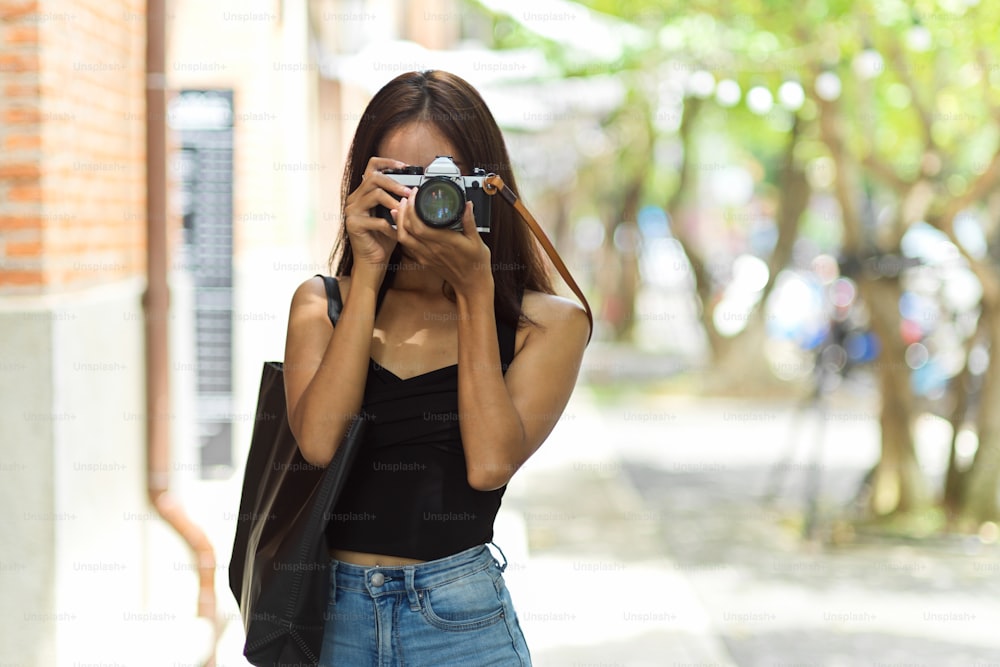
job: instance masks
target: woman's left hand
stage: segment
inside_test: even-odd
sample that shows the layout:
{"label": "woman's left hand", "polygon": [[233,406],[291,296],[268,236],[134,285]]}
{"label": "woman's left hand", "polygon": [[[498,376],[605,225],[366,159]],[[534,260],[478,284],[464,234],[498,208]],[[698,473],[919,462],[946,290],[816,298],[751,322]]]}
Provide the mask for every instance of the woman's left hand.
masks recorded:
{"label": "woman's left hand", "polygon": [[396,225],[398,243],[419,263],[437,271],[459,294],[491,284],[492,276],[490,260],[491,252],[477,232],[472,202],[467,202],[462,220],[462,231],[434,228],[426,224],[418,217],[412,202],[417,193],[415,188],[410,196],[400,200],[398,208],[391,211]]}

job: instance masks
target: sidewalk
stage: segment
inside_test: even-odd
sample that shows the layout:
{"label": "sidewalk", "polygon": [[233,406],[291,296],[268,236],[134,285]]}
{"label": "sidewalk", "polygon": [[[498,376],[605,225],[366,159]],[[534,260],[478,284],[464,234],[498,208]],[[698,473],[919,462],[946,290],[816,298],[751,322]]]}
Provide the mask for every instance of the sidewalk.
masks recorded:
{"label": "sidewalk", "polygon": [[[663,527],[658,540],[686,575],[732,659],[740,667],[810,666],[819,667],[886,667],[890,665],[957,667],[1000,665],[1000,610],[995,603],[1000,592],[1000,546],[994,540],[954,536],[922,540],[882,538],[859,527],[856,534],[845,519],[862,478],[878,458],[880,437],[875,402],[865,395],[841,392],[823,415],[798,415],[794,406],[758,401],[666,396],[622,401],[626,408],[607,407],[603,412],[616,422],[616,441],[631,487],[639,493],[645,508]],[[948,449],[941,419],[924,416],[915,423],[916,447],[927,479],[941,479]],[[803,540],[801,520],[814,450],[821,470],[817,541]],[[785,482],[775,489],[768,483],[777,465],[785,474]],[[769,487],[777,493],[770,502],[764,500]]]}
{"label": "sidewalk", "polygon": [[495,540],[510,561],[506,576],[536,667],[626,667],[698,665],[702,667],[727,667],[734,664],[712,629],[709,617],[682,569],[664,551],[657,537],[659,513],[646,508],[625,476],[625,468],[615,451],[610,426],[604,423],[601,411],[592,407],[586,390],[580,387],[548,441],[512,480],[496,523]]}

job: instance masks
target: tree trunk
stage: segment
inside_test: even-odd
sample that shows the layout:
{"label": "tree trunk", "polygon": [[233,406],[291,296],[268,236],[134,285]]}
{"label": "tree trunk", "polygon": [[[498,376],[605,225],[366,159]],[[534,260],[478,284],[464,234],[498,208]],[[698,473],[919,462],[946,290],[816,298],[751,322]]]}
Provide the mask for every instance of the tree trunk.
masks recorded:
{"label": "tree trunk", "polygon": [[[611,327],[612,338],[617,341],[631,340],[635,316],[635,301],[639,290],[640,278],[639,265],[640,233],[637,220],[644,187],[653,157],[653,147],[655,136],[651,108],[647,99],[640,95],[631,100],[621,111],[619,131],[624,135],[631,137],[632,148],[619,153],[614,168],[618,176],[611,181],[616,185],[615,192],[608,198],[607,215],[603,217],[605,231],[602,248],[605,269],[614,280],[605,280],[603,311]],[[609,270],[615,264],[614,274]]]}
{"label": "tree trunk", "polygon": [[572,230],[570,224],[569,213],[572,193],[564,190],[559,190],[554,193],[553,220],[553,239],[557,248],[562,248],[567,249],[573,247],[571,236]]}
{"label": "tree trunk", "polygon": [[712,278],[706,262],[701,253],[691,240],[688,227],[696,227],[698,209],[688,205],[691,194],[697,186],[694,169],[695,162],[694,149],[694,126],[704,103],[699,98],[687,97],[684,101],[680,126],[678,130],[678,138],[681,142],[682,154],[677,187],[665,205],[670,221],[671,233],[680,245],[691,266],[691,275],[695,293],[699,301],[698,314],[708,343],[712,366],[724,355],[729,341],[718,333],[714,325],[713,316],[714,307]]}
{"label": "tree trunk", "polygon": [[954,401],[949,419],[952,431],[949,453],[949,459],[941,503],[950,524],[959,514],[964,501],[964,494],[967,477],[967,470],[960,469],[958,465],[957,444],[960,432],[967,419],[969,408],[969,386],[973,379],[967,362],[960,374],[954,379],[952,394]]}
{"label": "tree trunk", "polygon": [[[975,258],[963,253],[982,288],[981,309],[975,340],[985,339],[989,356],[989,364],[981,380],[976,420],[978,446],[971,466],[963,474],[955,474],[949,469],[948,487],[946,491],[946,508],[959,504],[958,529],[976,528],[983,522],[1000,520],[997,495],[1000,484],[1000,412],[997,408],[1000,400],[1000,272],[996,267],[997,239],[993,239],[989,249],[991,254],[984,259]],[[1000,150],[998,150],[985,171],[980,174],[961,197],[948,200],[937,215],[927,216],[932,225],[944,232],[957,247],[961,248],[961,243],[955,235],[954,222],[958,214],[978,200],[985,198],[989,207],[995,210],[1000,200],[989,195],[1000,177]]]}
{"label": "tree trunk", "polygon": [[976,330],[965,343],[964,353],[965,363],[960,374],[953,379],[952,390],[953,403],[949,420],[952,430],[949,452],[949,460],[941,502],[949,524],[953,523],[959,518],[964,501],[968,480],[968,469],[959,469],[957,448],[959,434],[970,418],[971,403],[969,394],[975,390],[975,384],[980,382],[971,372],[968,361],[972,350],[978,341],[982,340],[985,334],[984,327],[985,319],[980,317]]}
{"label": "tree trunk", "polygon": [[[676,208],[668,209],[674,237],[680,245],[691,266],[691,273],[695,293],[698,299],[698,312],[699,320],[706,335],[710,353],[710,364],[714,367],[725,355],[729,340],[719,334],[714,324],[714,307],[713,280],[707,265],[701,255],[688,238],[685,216],[688,211]],[[693,210],[690,215],[697,215]]]}
{"label": "tree trunk", "polygon": [[[914,400],[910,383],[910,370],[905,363],[905,347],[900,337],[899,299],[902,294],[898,278],[861,276],[857,279],[860,292],[870,311],[874,331],[880,342],[881,350],[876,368],[882,402],[880,415],[881,437],[881,456],[872,473],[870,510],[876,515],[920,510],[929,504],[925,483],[916,458],[913,434]],[[857,166],[850,153],[844,135],[844,123],[838,104],[815,95],[819,107],[820,134],[832,157],[835,171],[834,192],[841,209],[844,235],[843,250],[848,257],[858,257],[864,246],[858,199]]]}
{"label": "tree trunk", "polygon": [[980,318],[986,318],[984,326],[989,342],[989,365],[983,377],[977,419],[978,447],[972,464],[967,473],[967,484],[963,492],[961,519],[970,523],[974,527],[986,521],[997,521],[1000,517],[997,500],[997,493],[1000,486],[1000,333],[1000,310],[985,303]]}
{"label": "tree trunk", "polygon": [[[719,381],[728,386],[738,383],[748,390],[763,389],[770,387],[783,387],[784,383],[774,376],[765,356],[760,353],[766,343],[766,302],[776,283],[777,275],[789,264],[798,235],[799,220],[807,208],[812,192],[805,174],[797,164],[794,155],[801,132],[800,120],[796,117],[784,155],[778,178],[779,199],[776,216],[778,236],[775,246],[768,261],[769,274],[759,302],[749,314],[746,328],[725,345],[717,344],[716,368],[719,372]],[[710,320],[705,326],[714,326]]]}
{"label": "tree trunk", "polygon": [[611,238],[613,234],[613,225],[608,231],[609,221],[605,219],[605,237],[600,248],[599,258],[599,267],[595,277],[596,291],[600,298],[600,311],[597,316],[608,326],[611,340],[616,341],[620,340],[620,335],[625,316],[625,305],[622,300],[620,286],[622,282],[621,263]]}
{"label": "tree trunk", "polygon": [[916,458],[913,429],[914,398],[910,382],[910,373],[905,361],[905,345],[900,336],[899,301],[902,289],[897,278],[879,277],[872,279],[863,278],[858,282],[872,315],[873,328],[879,340],[881,349],[876,367],[882,403],[880,416],[881,436],[881,458],[874,470],[870,508],[876,516],[923,510],[930,504],[926,484]]}
{"label": "tree trunk", "polygon": [[762,295],[761,304],[765,302],[774,287],[778,273],[786,267],[792,258],[794,246],[798,236],[799,220],[808,207],[811,195],[811,189],[805,173],[798,165],[795,159],[795,153],[801,134],[801,121],[796,115],[785,152],[778,182],[780,197],[776,217],[778,236],[775,247],[768,262],[769,276]]}
{"label": "tree trunk", "polygon": [[[641,170],[632,176],[620,204],[604,221],[605,232],[602,247],[602,268],[600,280],[604,297],[602,316],[610,324],[613,341],[624,341],[630,338],[634,322],[635,304],[640,279],[638,263],[639,231],[637,223],[638,210],[645,173]],[[615,242],[616,233],[621,234],[619,240],[623,241],[623,247],[619,248]]]}

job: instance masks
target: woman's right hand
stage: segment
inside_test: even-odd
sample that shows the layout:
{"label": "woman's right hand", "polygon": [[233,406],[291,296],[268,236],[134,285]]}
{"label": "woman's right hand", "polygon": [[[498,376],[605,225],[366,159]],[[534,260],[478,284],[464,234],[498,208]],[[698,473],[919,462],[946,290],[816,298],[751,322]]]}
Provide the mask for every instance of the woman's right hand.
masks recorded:
{"label": "woman's right hand", "polygon": [[378,275],[383,275],[397,241],[396,230],[383,218],[372,215],[374,208],[380,204],[391,210],[398,208],[399,198],[408,196],[411,190],[381,172],[386,169],[398,169],[407,165],[402,162],[388,158],[372,157],[368,162],[360,186],[348,195],[345,207],[345,222],[351,245],[355,268],[374,268]]}

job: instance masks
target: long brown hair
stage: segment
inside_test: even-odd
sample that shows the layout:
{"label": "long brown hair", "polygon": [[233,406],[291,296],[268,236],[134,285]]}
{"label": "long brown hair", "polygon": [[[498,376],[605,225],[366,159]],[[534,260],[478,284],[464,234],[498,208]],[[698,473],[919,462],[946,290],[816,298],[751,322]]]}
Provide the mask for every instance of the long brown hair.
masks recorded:
{"label": "long brown hair", "polygon": [[[411,122],[428,122],[449,139],[470,168],[478,167],[501,176],[506,185],[514,191],[518,191],[503,136],[492,114],[479,94],[470,84],[458,76],[438,70],[402,74],[391,81],[375,94],[362,116],[349,151],[342,185],[341,202],[342,221],[347,198],[361,183],[368,160],[375,155],[379,145],[390,132]],[[496,196],[491,205],[491,232],[480,234],[490,250],[495,290],[495,310],[497,319],[517,328],[525,319],[519,299],[525,289],[554,294],[547,268],[527,227],[513,208]],[[336,275],[351,275],[353,255],[345,221],[330,257],[331,268],[337,262]],[[390,264],[398,263],[401,249],[397,246]],[[386,280],[391,282],[393,274],[387,273]]]}

